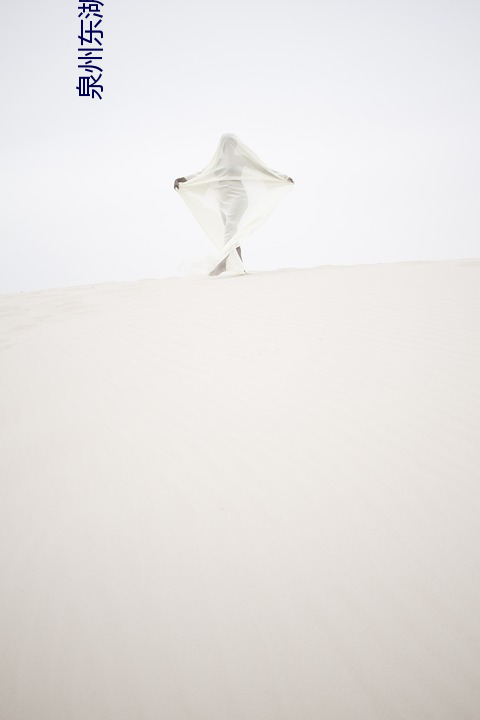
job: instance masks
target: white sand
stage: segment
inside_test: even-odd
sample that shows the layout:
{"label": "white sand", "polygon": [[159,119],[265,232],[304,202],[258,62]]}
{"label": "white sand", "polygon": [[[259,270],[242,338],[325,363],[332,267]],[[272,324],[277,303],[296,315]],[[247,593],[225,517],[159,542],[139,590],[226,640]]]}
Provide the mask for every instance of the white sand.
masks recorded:
{"label": "white sand", "polygon": [[0,718],[7,720],[387,720],[479,720],[480,711],[480,260],[287,271],[228,278],[176,279],[75,288],[1,297],[0,369],[1,395]]}

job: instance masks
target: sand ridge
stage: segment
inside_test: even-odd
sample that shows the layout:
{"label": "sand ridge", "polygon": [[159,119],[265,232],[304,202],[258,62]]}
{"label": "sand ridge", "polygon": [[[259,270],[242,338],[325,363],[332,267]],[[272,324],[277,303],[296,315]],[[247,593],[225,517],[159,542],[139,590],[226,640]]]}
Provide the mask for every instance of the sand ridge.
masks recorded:
{"label": "sand ridge", "polygon": [[152,280],[0,296],[0,469],[1,475],[0,540],[1,715],[11,720],[109,718],[276,719],[477,718],[480,711],[479,563],[480,399],[480,262],[453,261],[253,273],[243,277]]}

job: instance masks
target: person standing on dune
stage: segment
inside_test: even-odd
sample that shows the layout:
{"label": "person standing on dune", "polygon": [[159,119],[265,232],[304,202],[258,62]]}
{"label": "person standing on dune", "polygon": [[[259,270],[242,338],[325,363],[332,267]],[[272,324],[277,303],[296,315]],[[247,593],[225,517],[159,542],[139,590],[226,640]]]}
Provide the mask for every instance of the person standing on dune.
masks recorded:
{"label": "person standing on dune", "polygon": [[194,214],[209,236],[221,251],[221,256],[208,274],[212,276],[219,275],[229,268],[244,273],[240,241],[265,219],[278,202],[285,190],[285,185],[293,184],[292,178],[269,169],[234,134],[224,134],[221,138],[214,157],[208,166],[198,173],[175,179],[173,188],[180,192]]}

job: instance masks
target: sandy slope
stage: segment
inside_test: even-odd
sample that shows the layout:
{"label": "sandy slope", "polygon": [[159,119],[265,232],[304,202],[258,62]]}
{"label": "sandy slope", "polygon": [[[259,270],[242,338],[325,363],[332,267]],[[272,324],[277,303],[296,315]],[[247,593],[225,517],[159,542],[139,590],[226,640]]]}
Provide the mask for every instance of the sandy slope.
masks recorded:
{"label": "sandy slope", "polygon": [[480,261],[459,261],[290,271],[225,278],[176,279],[58,290],[0,297],[1,469],[0,540],[0,716],[8,720],[384,720],[388,718],[477,720],[480,709]]}

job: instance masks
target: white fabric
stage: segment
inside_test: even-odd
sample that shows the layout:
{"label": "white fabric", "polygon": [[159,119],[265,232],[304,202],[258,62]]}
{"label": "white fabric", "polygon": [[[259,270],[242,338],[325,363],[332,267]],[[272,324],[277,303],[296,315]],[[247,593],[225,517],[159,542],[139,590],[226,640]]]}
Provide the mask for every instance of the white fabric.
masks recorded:
{"label": "white fabric", "polygon": [[227,257],[226,269],[243,273],[243,264],[236,250],[257,226],[263,223],[277,205],[293,186],[287,175],[279,173],[267,167],[239,138],[232,134],[224,134],[221,138],[212,160],[202,171],[186,177],[188,181],[180,183],[178,191],[190,210],[219,252],[214,267]]}

